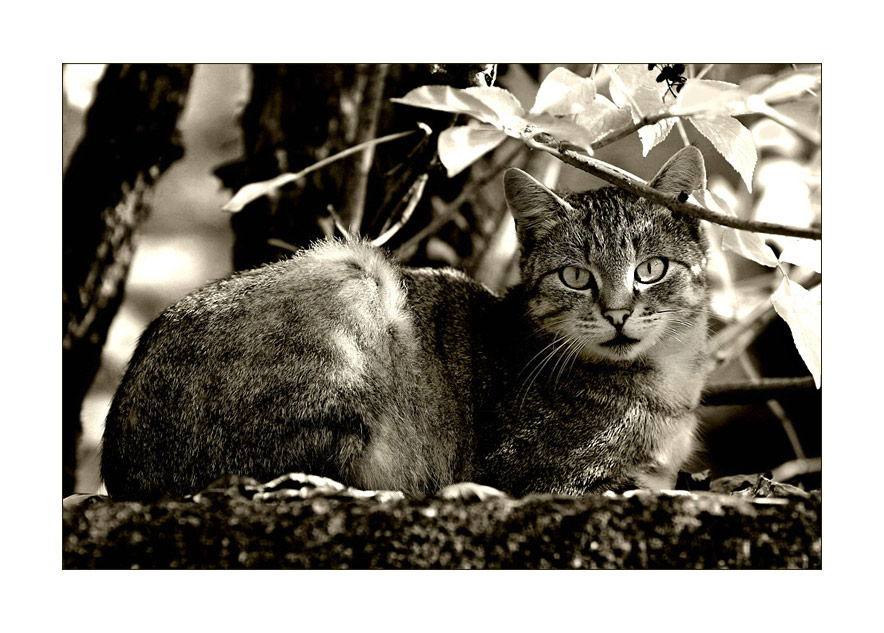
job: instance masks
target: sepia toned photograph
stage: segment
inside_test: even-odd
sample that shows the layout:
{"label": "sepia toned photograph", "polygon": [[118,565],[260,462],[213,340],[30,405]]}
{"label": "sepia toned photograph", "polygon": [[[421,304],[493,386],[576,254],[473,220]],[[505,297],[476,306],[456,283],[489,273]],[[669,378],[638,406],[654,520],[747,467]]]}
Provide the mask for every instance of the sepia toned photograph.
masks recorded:
{"label": "sepia toned photograph", "polygon": [[822,63],[791,63],[66,63],[62,69],[62,240],[63,330],[61,419],[63,570],[822,570],[821,153],[822,141]]}

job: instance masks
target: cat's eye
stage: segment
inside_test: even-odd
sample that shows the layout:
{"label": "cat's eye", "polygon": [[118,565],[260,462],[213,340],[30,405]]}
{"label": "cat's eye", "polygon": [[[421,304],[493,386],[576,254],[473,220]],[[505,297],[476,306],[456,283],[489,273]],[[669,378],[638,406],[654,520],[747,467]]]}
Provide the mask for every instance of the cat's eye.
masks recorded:
{"label": "cat's eye", "polygon": [[641,283],[646,284],[654,283],[660,281],[665,275],[668,269],[668,259],[660,257],[652,257],[638,265],[635,270],[635,279]]}
{"label": "cat's eye", "polygon": [[559,271],[559,277],[563,284],[573,289],[581,290],[589,287],[593,280],[592,273],[585,269],[573,266],[567,266]]}

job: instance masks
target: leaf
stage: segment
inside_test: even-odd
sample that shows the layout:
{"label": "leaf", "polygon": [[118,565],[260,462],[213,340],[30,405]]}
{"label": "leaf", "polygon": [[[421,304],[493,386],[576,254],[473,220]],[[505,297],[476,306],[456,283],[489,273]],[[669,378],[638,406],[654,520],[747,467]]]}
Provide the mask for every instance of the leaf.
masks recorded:
{"label": "leaf", "polygon": [[525,112],[517,98],[507,90],[497,87],[472,87],[461,90],[465,95],[474,98],[494,114],[495,120],[484,121],[492,124],[509,133],[513,132],[517,134],[526,128]]}
{"label": "leaf", "polygon": [[821,85],[821,67],[797,70],[786,70],[775,76],[767,75],[757,75],[744,79],[740,84],[741,88],[752,94],[758,94],[766,101],[783,101],[803,96],[808,90],[813,91]]}
{"label": "leaf", "polygon": [[298,179],[302,176],[302,173],[293,174],[291,173],[286,173],[269,180],[248,184],[239,189],[236,193],[227,203],[222,206],[223,211],[234,213],[241,211],[246,205],[259,198],[272,192],[282,186]]}
{"label": "leaf", "polygon": [[489,127],[455,126],[441,132],[438,141],[439,158],[446,168],[449,177],[455,176],[487,152],[497,147],[507,138],[505,134],[496,128]]}
{"label": "leaf", "polygon": [[558,67],[548,74],[538,89],[534,104],[530,110],[530,114],[546,113],[556,116],[579,115],[594,101],[597,93],[594,81],[590,78],[584,78],[563,67]]}
{"label": "leaf", "polygon": [[819,87],[820,83],[820,77],[819,70],[814,73],[813,71],[790,74],[784,77],[780,77],[776,79],[760,93],[762,98],[767,102],[785,100],[799,97]]}
{"label": "leaf", "polygon": [[[730,227],[722,227],[722,248],[729,250],[765,266],[774,267],[780,264],[773,251],[764,241],[763,235],[754,232],[738,230]],[[701,205],[714,212],[734,217],[738,217],[736,213],[723,198],[708,190],[698,190],[693,192],[693,196]]]}
{"label": "leaf", "polygon": [[[529,121],[562,140],[566,140],[585,149],[591,153],[591,144],[611,132],[631,124],[631,116],[629,112],[619,108],[612,102],[602,95],[597,94],[594,81],[589,78],[583,78],[565,68],[556,68],[547,77],[539,88],[535,102],[528,116]],[[563,122],[573,123],[584,130],[581,131],[573,128],[560,126]]]}
{"label": "leaf", "polygon": [[749,113],[746,101],[751,94],[739,86],[727,82],[699,79],[689,79],[682,88],[676,101],[670,109],[670,113],[682,116],[702,115],[707,116],[729,116]]}
{"label": "leaf", "polygon": [[811,373],[818,389],[821,383],[821,285],[810,292],[784,275],[783,281],[771,297],[774,308],[790,327],[797,350]]}
{"label": "leaf", "polygon": [[816,240],[778,236],[777,240],[783,249],[779,257],[780,262],[786,262],[811,269],[821,274],[821,240]]}
{"label": "leaf", "polygon": [[676,119],[672,118],[668,118],[660,121],[652,125],[646,125],[639,129],[638,134],[642,144],[643,152],[643,156],[646,157],[653,147],[664,141],[667,137],[676,123]]}
{"label": "leaf", "polygon": [[565,141],[582,149],[589,155],[593,155],[592,144],[595,139],[590,131],[575,122],[569,117],[555,117],[546,113],[535,114],[529,116],[528,123],[532,126],[525,132],[529,132],[531,136],[541,133],[548,133],[560,141]]}
{"label": "leaf", "polygon": [[499,118],[496,112],[487,106],[479,99],[465,90],[442,85],[429,85],[416,88],[408,92],[404,97],[391,99],[392,102],[418,107],[422,107],[442,111],[470,115],[483,122],[494,124],[499,124]]}
{"label": "leaf", "polygon": [[779,261],[772,250],[764,241],[762,234],[740,230],[729,227],[723,227],[722,234],[722,248],[729,250],[765,266],[774,267],[778,265]]}
{"label": "leaf", "polygon": [[657,113],[666,106],[662,96],[667,93],[667,87],[665,82],[657,83],[655,79],[658,73],[654,71],[648,71],[646,64],[621,64],[616,66],[606,66],[612,78],[609,88],[614,103],[623,108],[628,107],[632,110],[633,121],[637,123],[645,116]]}
{"label": "leaf", "polygon": [[738,121],[730,117],[714,117],[710,118],[690,117],[688,119],[700,133],[708,139],[716,149],[735,169],[739,173],[751,193],[752,190],[752,179],[757,160],[757,153],[752,133]]}
{"label": "leaf", "polygon": [[586,129],[595,142],[615,131],[631,125],[631,112],[627,109],[618,108],[612,101],[602,95],[596,94],[593,100],[585,110],[576,116],[575,122]]}

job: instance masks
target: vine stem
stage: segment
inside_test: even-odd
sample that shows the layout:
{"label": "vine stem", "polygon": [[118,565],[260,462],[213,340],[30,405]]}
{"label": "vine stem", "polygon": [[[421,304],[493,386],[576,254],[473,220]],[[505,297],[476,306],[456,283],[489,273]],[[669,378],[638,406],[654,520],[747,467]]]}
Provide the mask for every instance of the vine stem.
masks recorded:
{"label": "vine stem", "polygon": [[527,146],[552,154],[564,162],[585,172],[600,178],[630,192],[680,213],[739,230],[821,240],[821,229],[789,226],[775,223],[749,220],[714,212],[689,201],[680,201],[678,195],[665,194],[651,187],[636,177],[629,175],[614,166],[571,149],[561,149],[532,138],[526,140]]}

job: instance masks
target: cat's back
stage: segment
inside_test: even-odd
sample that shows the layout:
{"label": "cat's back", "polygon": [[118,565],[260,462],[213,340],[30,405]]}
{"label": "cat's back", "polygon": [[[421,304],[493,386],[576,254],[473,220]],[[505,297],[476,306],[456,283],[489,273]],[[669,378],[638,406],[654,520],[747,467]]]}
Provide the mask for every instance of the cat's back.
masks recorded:
{"label": "cat's back", "polygon": [[146,329],[115,397],[107,419],[102,451],[102,474],[112,497],[149,497],[158,491],[181,494],[198,490],[220,474],[237,473],[266,479],[295,469],[324,475],[363,487],[425,491],[469,468],[472,437],[455,400],[458,381],[469,379],[448,373],[438,354],[469,355],[454,316],[468,309],[478,288],[456,273],[415,272],[401,267],[378,250],[361,242],[324,241],[284,261],[235,275],[202,288],[165,311]]}

